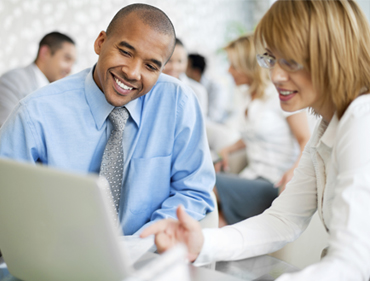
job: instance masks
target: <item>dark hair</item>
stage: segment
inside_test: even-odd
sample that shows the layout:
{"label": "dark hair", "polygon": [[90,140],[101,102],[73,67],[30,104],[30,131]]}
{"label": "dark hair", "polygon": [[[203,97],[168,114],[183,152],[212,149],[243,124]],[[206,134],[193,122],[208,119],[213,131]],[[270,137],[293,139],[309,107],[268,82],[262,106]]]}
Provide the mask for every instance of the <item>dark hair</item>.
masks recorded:
{"label": "dark hair", "polygon": [[189,54],[188,57],[188,62],[191,68],[195,69],[199,69],[201,74],[203,74],[203,73],[206,68],[206,60],[204,56],[197,54]]}
{"label": "dark hair", "polygon": [[183,43],[179,38],[175,38],[175,45],[177,45],[181,46],[185,48],[185,47]]}
{"label": "dark hair", "polygon": [[[75,42],[68,36],[59,32],[55,31],[50,33],[49,33],[44,36],[39,43],[39,46],[38,55],[42,46],[46,45],[50,48],[51,54],[54,54],[58,49],[62,48],[62,44],[65,42],[71,43],[71,44],[75,45]],[[37,58],[36,58],[37,60],[38,56],[37,54]]]}
{"label": "dark hair", "polygon": [[107,37],[111,34],[116,27],[119,22],[127,16],[133,12],[135,12],[137,17],[144,23],[148,25],[155,30],[161,33],[166,35],[173,36],[174,40],[173,49],[175,45],[175,40],[176,36],[174,27],[171,21],[165,13],[161,10],[153,6],[145,4],[138,3],[130,5],[124,7],[118,11],[109,24],[106,31]]}

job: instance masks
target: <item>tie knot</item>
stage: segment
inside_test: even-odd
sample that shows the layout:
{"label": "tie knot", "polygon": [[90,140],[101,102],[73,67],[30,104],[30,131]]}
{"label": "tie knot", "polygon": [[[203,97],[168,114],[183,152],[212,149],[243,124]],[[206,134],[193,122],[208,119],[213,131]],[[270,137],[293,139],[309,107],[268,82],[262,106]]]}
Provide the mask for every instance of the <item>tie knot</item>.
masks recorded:
{"label": "tie knot", "polygon": [[113,125],[114,129],[119,131],[123,131],[125,127],[125,125],[129,116],[129,114],[126,108],[124,107],[117,107],[113,109],[109,115],[109,118]]}

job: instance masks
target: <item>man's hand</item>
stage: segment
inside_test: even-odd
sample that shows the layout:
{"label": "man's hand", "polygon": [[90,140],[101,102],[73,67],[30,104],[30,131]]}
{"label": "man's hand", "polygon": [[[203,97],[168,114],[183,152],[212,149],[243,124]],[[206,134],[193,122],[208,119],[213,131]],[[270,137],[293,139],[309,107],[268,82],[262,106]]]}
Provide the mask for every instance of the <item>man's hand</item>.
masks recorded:
{"label": "man's hand", "polygon": [[173,246],[178,243],[182,243],[186,245],[188,250],[188,257],[189,261],[193,262],[198,256],[202,248],[204,241],[204,237],[201,228],[200,223],[189,216],[185,211],[183,206],[178,206],[177,213],[178,221],[171,219],[162,220],[153,224],[149,226],[141,233],[140,237],[144,238],[150,235],[155,235],[155,243],[157,247],[158,252],[161,253],[167,250]]}

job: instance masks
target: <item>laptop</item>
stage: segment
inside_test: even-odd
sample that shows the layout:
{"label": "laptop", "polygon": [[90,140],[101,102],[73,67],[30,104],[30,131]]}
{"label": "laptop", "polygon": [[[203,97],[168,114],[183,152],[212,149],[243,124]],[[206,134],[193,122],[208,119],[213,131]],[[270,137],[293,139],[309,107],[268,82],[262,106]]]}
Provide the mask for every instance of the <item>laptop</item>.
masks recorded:
{"label": "laptop", "polygon": [[[121,280],[190,280],[189,273],[189,268],[185,263],[186,249],[181,246],[148,262],[142,268],[134,270],[131,255],[123,240],[121,231],[114,219],[115,210],[109,202],[108,184],[106,180],[95,175],[84,175],[62,171],[44,166],[17,162],[7,159],[0,159],[0,248],[9,271],[12,276],[28,281],[59,280],[63,281],[104,280],[116,281]],[[176,272],[168,273],[168,267],[176,268]]]}

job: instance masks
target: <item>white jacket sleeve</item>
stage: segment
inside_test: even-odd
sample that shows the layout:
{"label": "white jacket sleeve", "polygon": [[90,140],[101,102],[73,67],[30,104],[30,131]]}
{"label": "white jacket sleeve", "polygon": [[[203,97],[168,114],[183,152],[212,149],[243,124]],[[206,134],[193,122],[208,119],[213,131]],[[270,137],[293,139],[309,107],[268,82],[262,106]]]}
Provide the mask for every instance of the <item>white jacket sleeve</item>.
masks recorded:
{"label": "white jacket sleeve", "polygon": [[207,229],[203,230],[205,237],[205,243],[200,254],[195,263],[199,265],[214,261],[227,260],[236,260],[264,254],[272,252],[282,248],[285,244],[294,240],[305,230],[312,216],[315,212],[317,207],[316,181],[314,169],[308,150],[310,145],[308,144],[302,155],[299,165],[295,171],[293,178],[284,191],[273,203],[271,207],[262,214],[248,219],[237,224],[219,229]]}
{"label": "white jacket sleeve", "polygon": [[[370,211],[370,147],[369,143],[370,137],[370,102],[357,104],[358,106],[346,109],[352,113],[343,116],[337,131],[337,136],[332,153],[333,168],[336,174],[336,180],[332,183],[334,186],[330,220],[327,225],[330,230],[328,254],[318,263],[310,266],[298,273],[282,276],[278,281],[309,280],[346,280],[368,281],[370,277],[370,225],[369,221]],[[369,102],[370,96],[358,98],[363,100],[367,98]]]}

